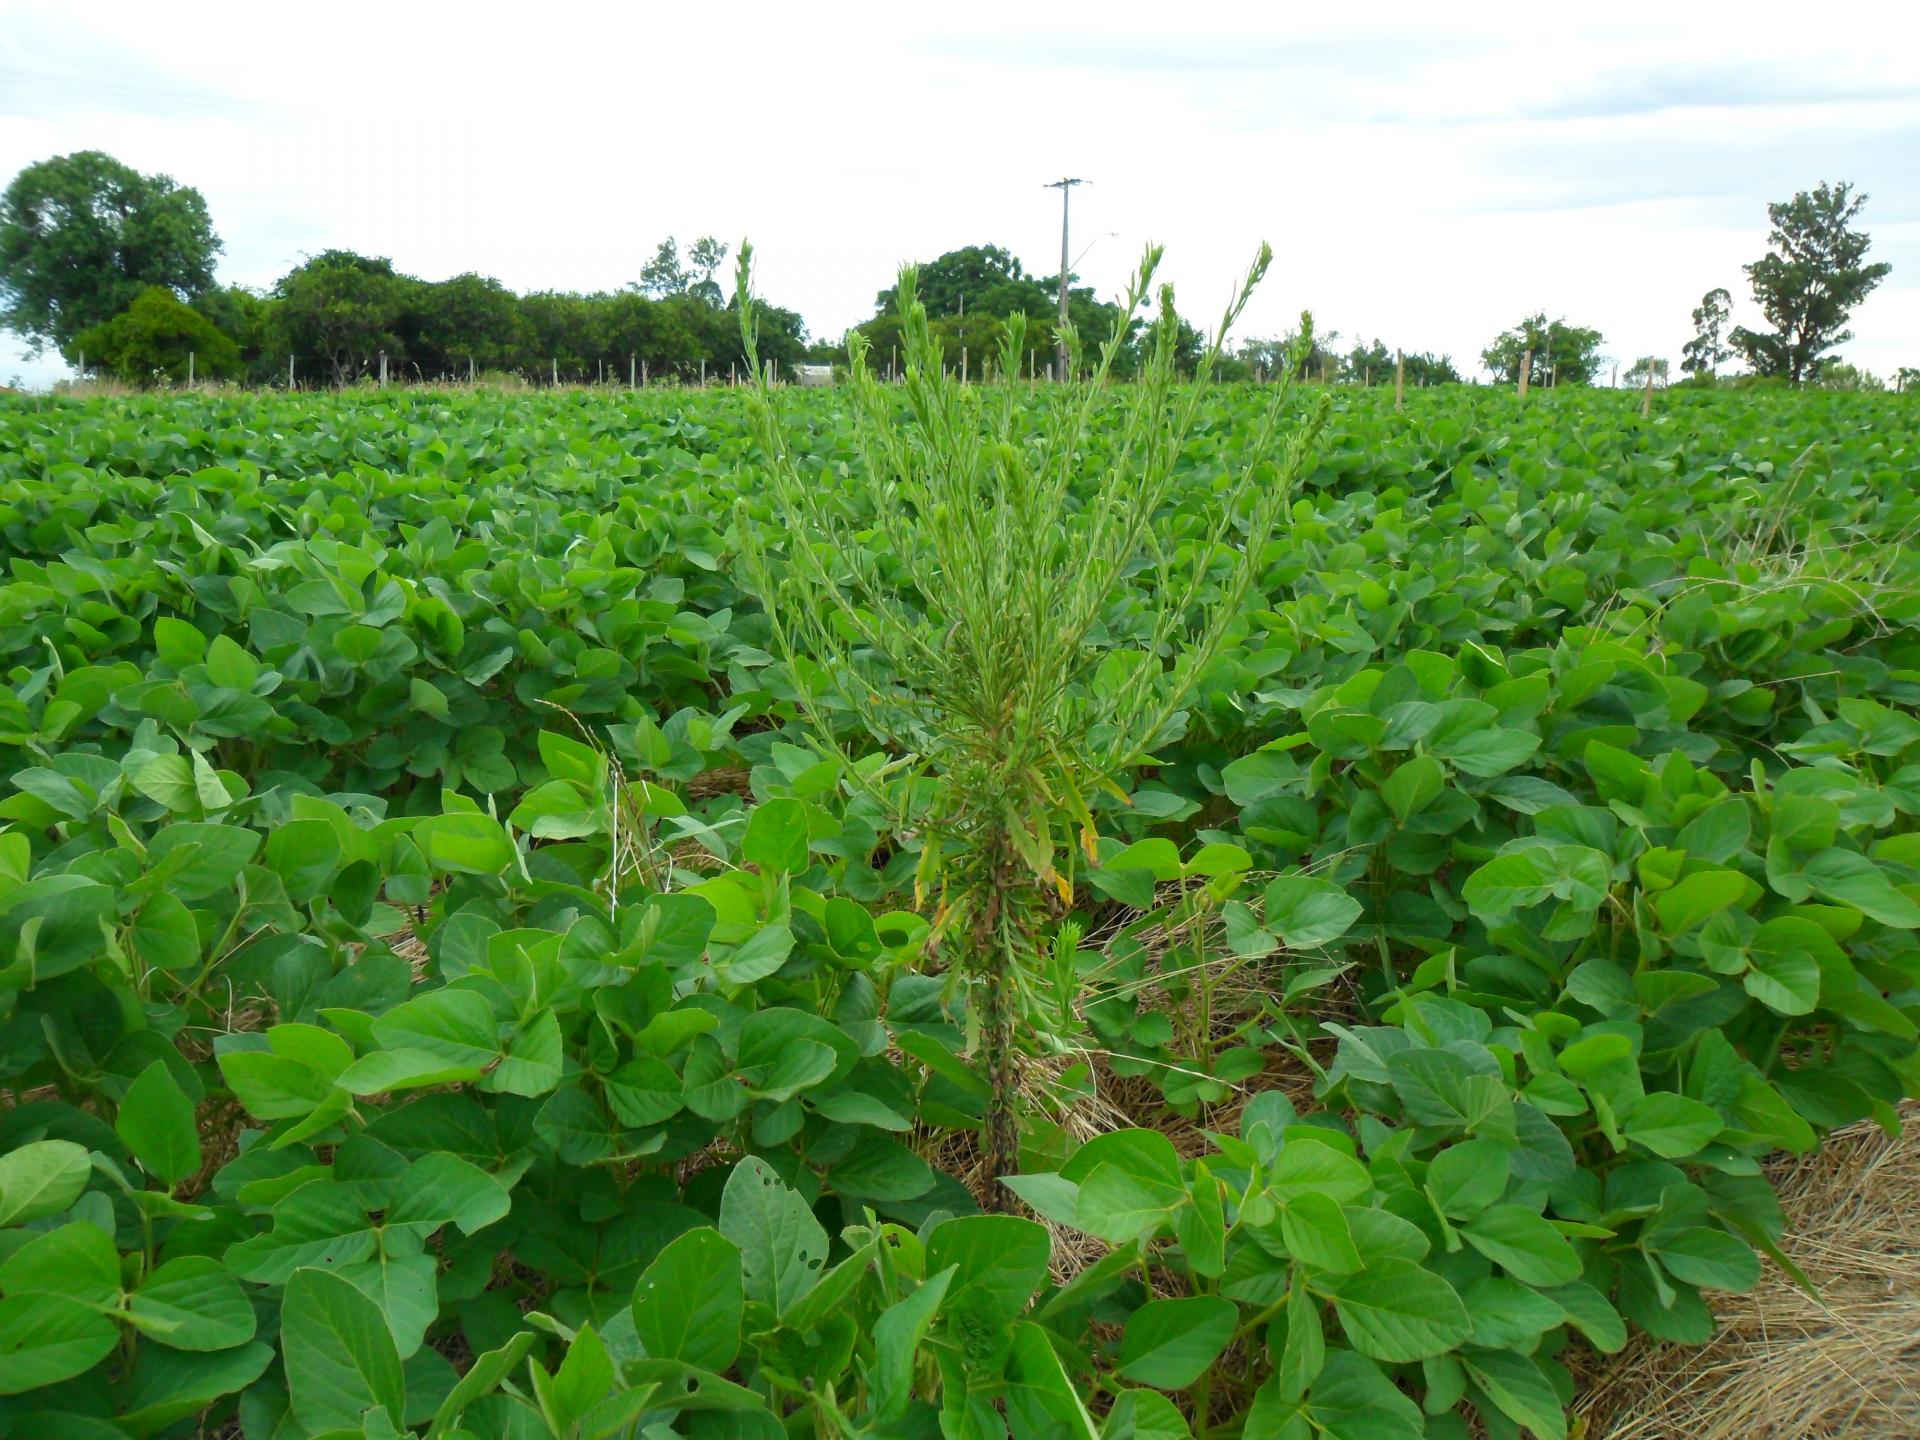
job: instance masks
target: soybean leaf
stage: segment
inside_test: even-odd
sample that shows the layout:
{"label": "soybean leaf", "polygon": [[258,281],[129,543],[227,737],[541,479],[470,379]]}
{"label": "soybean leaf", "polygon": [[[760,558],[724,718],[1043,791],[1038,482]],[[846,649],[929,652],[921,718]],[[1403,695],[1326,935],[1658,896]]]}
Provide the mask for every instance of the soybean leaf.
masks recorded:
{"label": "soybean leaf", "polygon": [[1122,1336],[1119,1372],[1121,1378],[1167,1390],[1184,1389],[1211,1366],[1231,1339],[1237,1323],[1239,1309],[1232,1301],[1215,1296],[1195,1296],[1173,1299],[1149,1301],[1129,1317]]}
{"label": "soybean leaf", "polygon": [[676,1237],[649,1265],[634,1289],[631,1311],[635,1330],[648,1357],[678,1360],[715,1373],[726,1371],[740,1350],[744,1294],[741,1249],[714,1229],[702,1226]]}
{"label": "soybean leaf", "polygon": [[1334,1292],[1335,1307],[1350,1342],[1360,1354],[1391,1363],[1408,1363],[1453,1350],[1471,1334],[1471,1323],[1460,1297],[1444,1279],[1419,1265],[1405,1260],[1386,1260],[1374,1262],[1358,1274],[1342,1278]]}
{"label": "soybean leaf", "polygon": [[292,1412],[309,1431],[358,1430],[371,1410],[384,1409],[389,1421],[397,1425],[405,1412],[405,1395],[401,1364],[390,1330],[378,1306],[351,1283],[327,1271],[304,1267],[294,1272],[286,1284],[281,1309],[281,1342]]}
{"label": "soybean leaf", "polygon": [[237,1279],[219,1261],[207,1256],[186,1255],[164,1262],[152,1272],[128,1301],[130,1323],[162,1344],[180,1350],[205,1351],[224,1350],[253,1340],[256,1327],[255,1311]]}
{"label": "soybean leaf", "polygon": [[175,1080],[164,1061],[155,1061],[137,1077],[123,1098],[115,1120],[115,1131],[147,1172],[171,1187],[198,1171],[202,1160],[193,1104]]}
{"label": "soybean leaf", "polygon": [[67,1140],[41,1140],[27,1143],[0,1157],[0,1227],[19,1225],[66,1211],[85,1190],[92,1169],[87,1150]]}
{"label": "soybean leaf", "polygon": [[769,1305],[778,1315],[813,1288],[823,1271],[828,1247],[827,1235],[801,1197],[782,1183],[771,1167],[758,1157],[748,1156],[736,1164],[722,1192],[718,1232],[737,1247],[741,1255],[746,1298]]}

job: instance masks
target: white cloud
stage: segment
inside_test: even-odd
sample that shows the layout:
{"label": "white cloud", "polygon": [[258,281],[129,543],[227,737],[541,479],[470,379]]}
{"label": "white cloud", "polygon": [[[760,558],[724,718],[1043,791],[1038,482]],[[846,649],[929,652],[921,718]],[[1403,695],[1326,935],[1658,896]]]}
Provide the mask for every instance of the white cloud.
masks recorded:
{"label": "white cloud", "polygon": [[1147,239],[1162,240],[1188,311],[1211,311],[1262,237],[1280,258],[1247,326],[1271,333],[1309,303],[1327,326],[1472,363],[1490,335],[1538,307],[1603,330],[1611,354],[1678,353],[1692,304],[1715,284],[1745,296],[1740,266],[1764,248],[1765,203],[1822,179],[1851,179],[1873,195],[1865,223],[1896,274],[1857,314],[1847,356],[1880,371],[1920,361],[1920,63],[1914,23],[1895,7],[1857,6],[1846,24],[1774,24],[1755,6],[1684,5],[1637,17],[1530,5],[1297,12],[1273,5],[973,4],[963,9],[865,5],[602,6],[194,5],[159,25],[149,5],[0,3],[0,176],[48,155],[92,147],[202,189],[226,244],[222,279],[264,287],[305,255],[335,245],[390,255],[401,269],[432,278],[477,269],[518,288],[610,288],[630,281],[661,235],[753,236],[765,293],[829,335],[864,317],[895,264],[967,243],[1004,243],[1042,272],[1058,258],[1058,197],[1040,185],[1064,172],[1094,181],[1074,194],[1076,248],[1099,235],[1081,273],[1110,292]]}

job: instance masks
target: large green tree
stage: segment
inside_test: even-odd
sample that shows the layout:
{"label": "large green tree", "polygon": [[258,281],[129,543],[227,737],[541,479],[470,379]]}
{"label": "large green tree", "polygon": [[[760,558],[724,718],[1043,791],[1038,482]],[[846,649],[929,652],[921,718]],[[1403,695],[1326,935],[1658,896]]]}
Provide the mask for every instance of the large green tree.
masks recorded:
{"label": "large green tree", "polygon": [[[1057,290],[1038,277],[1027,274],[1021,262],[1002,246],[971,245],[947,252],[919,267],[919,298],[931,319],[964,314],[1004,317],[1017,313],[1037,318],[1057,313]],[[876,315],[897,312],[897,287],[891,285],[876,295]]]}
{"label": "large green tree", "polygon": [[152,286],[143,291],[123,314],[82,331],[75,338],[76,349],[87,352],[89,363],[136,384],[236,376],[241,368],[241,355],[233,340],[221,332],[208,318],[182,302],[166,287]]}
{"label": "large green tree", "polygon": [[36,352],[51,344],[65,349],[81,331],[124,312],[149,286],[161,286],[188,300],[212,287],[214,260],[221,247],[200,193],[163,175],[143,175],[100,151],[83,151],[42,161],[21,170],[0,197],[0,324],[25,336]]}
{"label": "large green tree", "polygon": [[396,274],[389,259],[330,249],[303,264],[281,279],[276,288],[277,317],[286,346],[310,376],[315,360],[324,363],[328,379],[337,385],[368,371],[382,349],[398,360],[403,350],[399,333],[409,280]]}
{"label": "large green tree", "polygon": [[1889,263],[1865,263],[1871,237],[1852,225],[1869,197],[1853,194],[1850,183],[1822,184],[1810,191],[1800,191],[1788,202],[1769,204],[1771,252],[1744,268],[1771,330],[1760,332],[1737,326],[1728,337],[1758,375],[1785,377],[1796,385],[1817,375],[1824,354],[1853,336],[1846,326],[1852,311],[1891,271]]}
{"label": "large green tree", "polygon": [[522,312],[522,301],[496,279],[471,272],[438,282],[412,281],[405,293],[398,328],[409,367],[424,378],[464,377],[470,366],[477,371],[506,371],[521,363],[533,346],[533,335]]}
{"label": "large green tree", "polygon": [[[1058,277],[1033,276],[1006,247],[971,244],[919,265],[917,297],[924,306],[948,368],[958,369],[965,354],[971,375],[984,375],[988,357],[998,357],[1005,319],[1016,314],[1029,317],[1028,344],[1041,363],[1050,363],[1058,314]],[[882,372],[900,350],[901,328],[896,286],[877,293],[874,316],[859,328]],[[1069,319],[1083,338],[1109,334],[1118,312],[1113,305],[1099,300],[1091,287],[1076,286],[1069,275]],[[1130,374],[1135,358],[1130,349],[1116,361],[1116,372]],[[1191,348],[1197,355],[1197,335]]]}
{"label": "large green tree", "polygon": [[1605,362],[1599,350],[1604,338],[1598,330],[1570,325],[1562,318],[1549,322],[1544,312],[1536,312],[1494,339],[1480,356],[1485,367],[1507,383],[1517,383],[1523,358],[1530,350],[1529,385],[1536,387],[1564,384],[1592,384]]}

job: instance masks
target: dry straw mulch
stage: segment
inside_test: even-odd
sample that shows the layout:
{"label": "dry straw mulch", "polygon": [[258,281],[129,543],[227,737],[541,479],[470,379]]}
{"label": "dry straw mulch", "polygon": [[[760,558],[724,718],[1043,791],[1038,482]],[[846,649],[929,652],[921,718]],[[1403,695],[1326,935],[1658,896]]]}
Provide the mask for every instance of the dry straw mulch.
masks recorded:
{"label": "dry straw mulch", "polygon": [[1911,1440],[1920,1436],[1920,1107],[1907,1108],[1904,1134],[1892,1140],[1874,1125],[1858,1125],[1830,1137],[1817,1154],[1781,1166],[1774,1175],[1790,1225],[1784,1248],[1817,1285],[1819,1297],[1810,1296],[1771,1264],[1757,1290],[1746,1296],[1713,1296],[1723,1326],[1710,1344],[1693,1349],[1647,1345],[1631,1348],[1595,1374],[1578,1404],[1592,1440]]}

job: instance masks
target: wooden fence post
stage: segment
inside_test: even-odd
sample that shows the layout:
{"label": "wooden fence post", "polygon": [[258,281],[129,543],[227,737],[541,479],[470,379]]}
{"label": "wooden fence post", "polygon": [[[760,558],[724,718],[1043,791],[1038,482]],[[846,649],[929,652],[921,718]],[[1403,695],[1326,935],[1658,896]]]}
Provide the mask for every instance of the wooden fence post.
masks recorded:
{"label": "wooden fence post", "polygon": [[550,357],[550,374],[551,384],[554,388],[558,388],[557,357]]}
{"label": "wooden fence post", "polygon": [[388,380],[388,358],[385,351],[381,349],[378,353],[379,363],[379,385],[384,388]]}
{"label": "wooden fence post", "polygon": [[1400,350],[1396,350],[1395,375],[1395,410],[1397,414],[1403,410],[1404,394],[1404,356]]}
{"label": "wooden fence post", "polygon": [[702,357],[699,368],[699,383],[702,389],[706,387],[706,359]]}
{"label": "wooden fence post", "polygon": [[648,379],[647,362],[641,361],[639,370],[641,387],[646,388],[649,382]]}
{"label": "wooden fence post", "polygon": [[194,351],[190,349],[189,354],[189,363],[187,381],[188,386],[191,387],[195,382],[195,375],[196,355]]}
{"label": "wooden fence post", "polygon": [[287,364],[287,390],[291,393],[295,386],[295,358],[290,353]]}
{"label": "wooden fence post", "polygon": [[474,357],[470,354],[469,357],[467,381],[470,387],[474,385],[476,380],[476,370]]}
{"label": "wooden fence post", "polygon": [[729,387],[737,386],[737,366],[736,362],[730,362],[729,371]]}
{"label": "wooden fence post", "polygon": [[1517,391],[1519,397],[1524,399],[1528,392],[1532,351],[1530,347],[1523,351],[1520,368]]}
{"label": "wooden fence post", "polygon": [[1646,361],[1646,375],[1642,408],[1642,418],[1650,418],[1654,376],[1654,363],[1650,356]]}
{"label": "wooden fence post", "polygon": [[968,347],[963,344],[961,356],[960,379],[962,384],[967,383],[968,375]]}

